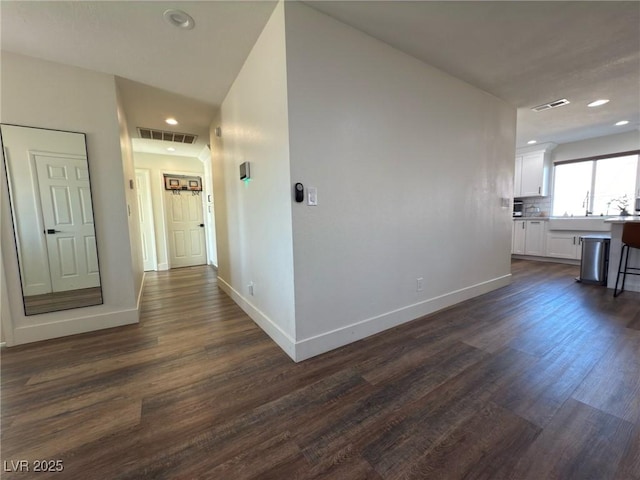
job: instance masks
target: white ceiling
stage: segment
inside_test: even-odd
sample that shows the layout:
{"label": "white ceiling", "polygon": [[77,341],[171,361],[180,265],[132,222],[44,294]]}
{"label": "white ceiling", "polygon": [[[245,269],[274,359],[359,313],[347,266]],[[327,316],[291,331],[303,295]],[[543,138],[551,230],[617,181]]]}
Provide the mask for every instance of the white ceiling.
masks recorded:
{"label": "white ceiling", "polygon": [[[118,77],[117,84],[125,110],[129,134],[132,139],[134,151],[159,154],[199,157],[206,145],[210,143],[209,134],[209,126],[216,111],[216,107],[208,103],[154,87]],[[192,145],[172,142],[144,139],[139,138],[137,127],[147,128],[157,130],[192,134],[197,136],[196,143]],[[179,124],[175,126],[168,125],[165,120],[170,117],[179,120]],[[173,147],[173,151],[166,150]]]}
{"label": "white ceiling", "polygon": [[[307,1],[309,5],[515,105],[518,109],[518,147],[533,139],[560,143],[634,130],[640,125],[640,2],[534,2],[488,1],[467,2],[447,1]],[[200,142],[196,149],[207,143],[208,126],[273,9],[274,1],[105,1],[37,2],[1,1],[0,10],[2,49],[119,76],[131,130],[138,126],[198,134]],[[197,26],[187,32],[168,25],[161,15],[167,8],[180,8],[194,17]],[[529,108],[560,98],[569,98],[571,105],[535,114]],[[608,98],[612,102],[596,109],[588,109],[585,104],[598,98]],[[169,113],[182,122],[174,128],[162,123]],[[623,119],[631,123],[619,128],[612,124]]]}
{"label": "white ceiling", "polygon": [[[166,154],[193,156],[209,143],[208,128],[215,111],[224,98],[275,6],[275,1],[180,1],[0,1],[1,46],[4,50],[114,75],[130,81],[119,81],[119,87],[124,98],[130,133],[138,126],[200,135],[196,146],[173,145],[177,151]],[[168,24],[163,17],[164,10],[175,8],[183,9],[195,19],[195,29],[182,30]],[[159,153],[165,150],[165,142],[135,140],[134,149]],[[163,122],[169,114],[181,123],[173,128]]]}
{"label": "white ceiling", "polygon": [[[636,1],[626,2],[546,2],[483,1],[473,2],[390,1],[338,2],[308,1],[313,7],[349,24],[405,52],[507,101],[518,108],[517,147],[524,146],[528,140],[562,143],[637,129],[640,122],[640,3]],[[532,107],[566,97],[571,103],[563,107],[538,113],[530,111]],[[597,109],[587,108],[585,104],[600,98],[611,99],[610,103]],[[620,120],[630,120],[630,125],[615,128],[614,123]]]}

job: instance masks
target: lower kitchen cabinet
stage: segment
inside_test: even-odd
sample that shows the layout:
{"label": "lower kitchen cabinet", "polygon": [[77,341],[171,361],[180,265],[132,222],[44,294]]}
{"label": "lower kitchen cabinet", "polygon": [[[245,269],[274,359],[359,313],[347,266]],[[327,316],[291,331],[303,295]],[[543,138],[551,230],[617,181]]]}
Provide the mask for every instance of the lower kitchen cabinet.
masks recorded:
{"label": "lower kitchen cabinet", "polygon": [[515,220],[513,223],[512,254],[539,256],[545,256],[545,243],[546,223],[541,220]]}
{"label": "lower kitchen cabinet", "polygon": [[581,244],[581,236],[589,232],[548,231],[547,235],[546,244],[546,256],[548,257],[568,259],[580,259],[582,251]]}
{"label": "lower kitchen cabinet", "polygon": [[545,243],[546,223],[543,221],[537,220],[527,220],[525,246],[525,255],[541,256],[545,255]]}
{"label": "lower kitchen cabinet", "polygon": [[524,254],[525,248],[526,222],[523,220],[517,220],[513,222],[512,245],[512,254]]}
{"label": "lower kitchen cabinet", "polygon": [[547,221],[543,220],[528,219],[526,220],[513,220],[512,254],[572,260],[580,260],[582,253],[582,236],[595,233],[602,234],[602,231],[593,232],[587,231],[550,230]]}

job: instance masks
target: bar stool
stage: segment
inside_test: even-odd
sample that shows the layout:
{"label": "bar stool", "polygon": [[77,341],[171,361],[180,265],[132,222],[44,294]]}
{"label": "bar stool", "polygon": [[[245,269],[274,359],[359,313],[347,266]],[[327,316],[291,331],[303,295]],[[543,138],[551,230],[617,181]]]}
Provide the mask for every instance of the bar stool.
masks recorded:
{"label": "bar stool", "polygon": [[[614,291],[614,298],[624,291],[625,280],[627,274],[636,275],[640,275],[640,267],[628,267],[629,251],[631,248],[640,249],[640,223],[628,222],[623,224],[622,244],[620,260]],[[622,284],[620,290],[617,290],[621,272],[623,274],[622,279]],[[624,270],[622,269],[623,259],[624,257]]]}

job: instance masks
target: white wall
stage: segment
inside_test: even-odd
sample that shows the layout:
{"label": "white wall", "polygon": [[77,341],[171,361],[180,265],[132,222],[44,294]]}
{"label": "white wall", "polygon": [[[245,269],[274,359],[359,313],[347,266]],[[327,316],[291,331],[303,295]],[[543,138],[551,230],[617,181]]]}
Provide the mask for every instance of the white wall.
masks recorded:
{"label": "white wall", "polygon": [[562,144],[558,145],[552,153],[552,160],[557,161],[570,160],[635,150],[640,149],[640,131],[625,132],[627,133],[598,137],[576,142]]}
{"label": "white wall", "polygon": [[128,226],[127,232],[129,240],[134,287],[137,297],[136,305],[139,310],[141,300],[144,277],[143,258],[143,249],[141,241],[138,197],[132,185],[135,185],[135,171],[131,138],[130,139],[128,124],[120,92],[116,80],[116,92],[117,114],[119,129],[123,176],[122,180],[127,204]]}
{"label": "white wall", "polygon": [[153,210],[158,270],[165,270],[169,268],[169,256],[167,240],[166,221],[164,205],[164,182],[163,173],[190,174],[202,177],[204,176],[204,168],[202,163],[198,158],[172,155],[161,155],[150,153],[134,152],[134,159],[135,168],[150,170],[151,196]]}
{"label": "white wall", "polygon": [[[291,211],[291,184],[289,174],[289,154],[287,108],[287,90],[283,3],[275,9],[224,101],[221,108],[222,145],[223,155],[214,152],[213,174],[216,197],[215,207],[219,262],[218,268],[219,283],[264,330],[292,356],[295,335]],[[245,161],[251,162],[252,182],[245,184],[239,180],[239,165]],[[254,282],[254,296],[249,295],[247,284]]]}
{"label": "white wall", "polygon": [[[318,188],[318,206],[292,205],[295,288],[297,359],[302,359],[358,339],[509,283],[512,214],[500,201],[512,197],[513,185],[516,111],[506,103],[398,51],[350,27],[297,2],[285,2],[291,181]],[[423,291],[416,291],[418,277],[424,279]]]}
{"label": "white wall", "polygon": [[122,156],[118,122],[115,80],[112,76],[5,52],[1,54],[1,95],[0,122],[14,124],[86,133],[102,285],[103,289],[104,305],[26,317],[23,310],[16,252],[12,247],[13,239],[8,203],[3,196],[2,213],[2,252],[10,305],[10,327],[13,331],[11,336],[6,332],[8,342],[17,344],[130,323],[138,321],[136,302],[138,291],[131,251]]}

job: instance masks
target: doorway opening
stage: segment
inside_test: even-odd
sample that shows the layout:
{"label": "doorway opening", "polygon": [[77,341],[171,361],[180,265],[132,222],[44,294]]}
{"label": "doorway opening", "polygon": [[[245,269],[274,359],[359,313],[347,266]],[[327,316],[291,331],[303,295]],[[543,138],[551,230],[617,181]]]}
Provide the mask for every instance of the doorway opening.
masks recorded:
{"label": "doorway opening", "polygon": [[[207,146],[199,157],[187,157],[140,152],[134,152],[134,161],[136,169],[136,183],[139,209],[140,231],[145,271],[161,271],[176,268],[200,265],[210,265],[217,268],[217,260],[215,254],[215,228],[214,224],[212,183],[206,176],[211,173],[210,160],[210,151]],[[173,190],[167,187],[166,178],[172,178],[180,187]],[[190,179],[198,184],[197,188],[190,188],[185,179]],[[187,189],[182,189],[184,182]]]}

